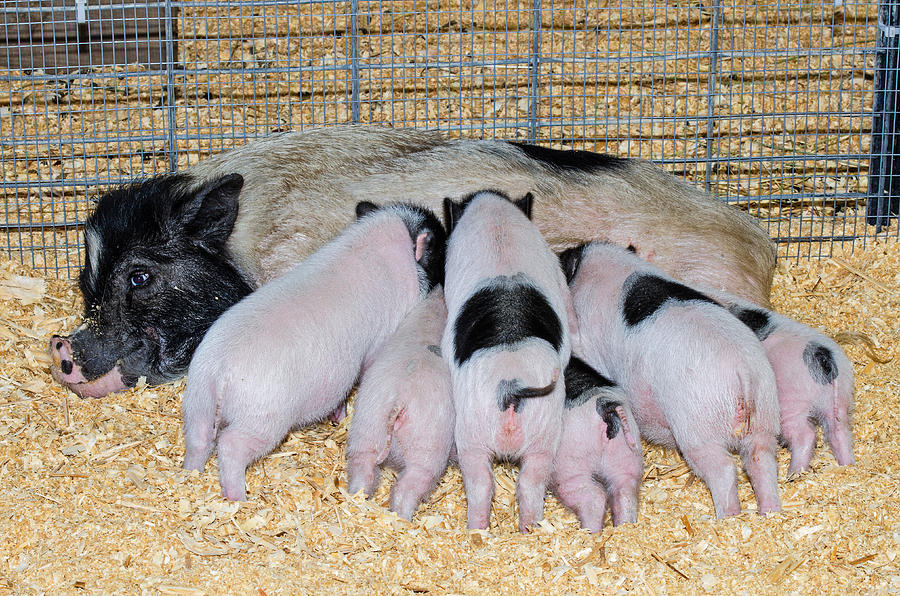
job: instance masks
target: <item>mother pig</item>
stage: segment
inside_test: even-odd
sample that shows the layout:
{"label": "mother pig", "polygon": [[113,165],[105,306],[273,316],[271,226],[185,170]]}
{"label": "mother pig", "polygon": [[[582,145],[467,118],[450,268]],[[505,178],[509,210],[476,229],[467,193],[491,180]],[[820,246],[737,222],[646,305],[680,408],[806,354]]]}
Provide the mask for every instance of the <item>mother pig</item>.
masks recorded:
{"label": "mother pig", "polygon": [[773,243],[752,218],[642,160],[622,159],[585,151],[562,151],[496,140],[449,140],[434,131],[343,126],[272,135],[214,156],[175,175],[159,176],[106,193],[85,225],[85,265],[78,280],[85,300],[85,323],[67,338],[54,336],[49,345],[54,377],[80,395],[96,397],[134,385],[141,375],[154,384],[182,376],[205,331],[221,313],[255,287],[282,274],[342,230],[354,218],[354,205],[361,200],[417,202],[435,210],[445,197],[461,197],[487,187],[513,197],[531,192],[536,200],[535,223],[555,250],[600,238],[623,245],[637,245],[640,254],[653,255],[655,264],[685,282],[727,290],[766,307],[775,261]]}

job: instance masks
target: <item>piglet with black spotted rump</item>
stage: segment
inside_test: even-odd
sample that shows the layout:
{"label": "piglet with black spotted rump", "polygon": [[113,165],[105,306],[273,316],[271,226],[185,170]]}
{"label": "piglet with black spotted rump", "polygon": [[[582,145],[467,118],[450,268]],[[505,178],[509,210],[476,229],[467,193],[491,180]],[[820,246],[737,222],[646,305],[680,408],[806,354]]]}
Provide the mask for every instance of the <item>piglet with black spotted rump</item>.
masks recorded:
{"label": "piglet with black spotted rump", "polygon": [[467,500],[468,528],[488,528],[494,485],[492,461],[495,457],[520,462],[517,492],[520,531],[525,531],[542,518],[545,492],[561,431],[564,395],[562,375],[570,355],[570,331],[574,329],[571,300],[558,260],[530,220],[531,194],[513,204],[507,197],[488,191],[476,193],[459,203],[445,200],[446,221],[451,232],[448,244],[445,294],[448,317],[441,350],[450,363],[453,399],[456,411],[455,439]]}
{"label": "piglet with black spotted rump", "polygon": [[201,469],[216,446],[222,495],[231,500],[245,500],[245,468],[275,448],[292,428],[308,425],[324,418],[343,404],[362,367],[398,326],[405,315],[425,297],[432,283],[441,281],[445,240],[442,225],[430,211],[404,204],[390,204],[380,208],[366,201],[357,205],[358,221],[287,274],[267,284],[226,311],[206,333],[191,362],[182,406],[186,447],[185,469]]}
{"label": "piglet with black spotted rump", "polygon": [[566,395],[563,434],[555,458],[550,486],[561,502],[575,512],[583,528],[597,533],[603,529],[607,505],[609,501],[613,524],[632,523],[637,521],[639,491],[643,470],[642,452],[637,424],[630,410],[624,391],[612,381],[601,375],[578,357],[572,356],[565,370]]}
{"label": "piglet with black spotted rump", "polygon": [[601,373],[616,380],[626,391],[642,437],[653,443],[680,450],[688,465],[709,487],[718,517],[738,514],[741,510],[737,491],[736,474],[730,452],[738,452],[752,484],[760,514],[780,510],[776,462],[779,413],[775,376],[757,336],[725,309],[704,294],[679,283],[624,248],[608,244],[594,243],[568,250],[562,256],[578,317],[583,359]]}
{"label": "piglet with black spotted rump", "polygon": [[440,351],[440,344],[446,320],[446,310],[442,289],[438,286],[410,312],[393,335],[380,348],[362,376],[354,402],[354,412],[348,436],[346,453],[349,492],[354,493],[362,489],[370,498],[377,487],[379,466],[384,463],[401,470],[391,492],[390,509],[409,521],[423,499],[433,490],[446,468],[453,444],[454,412],[450,391],[450,370]]}
{"label": "piglet with black spotted rump", "polygon": [[766,309],[731,294],[719,291],[709,294],[725,306],[754,332],[761,342],[775,373],[781,416],[781,440],[791,451],[790,474],[798,473],[808,469],[816,446],[816,424],[821,425],[826,439],[839,465],[849,465],[855,462],[852,450],[851,414],[853,409],[854,375],[851,363],[840,346],[821,332],[788,317]]}

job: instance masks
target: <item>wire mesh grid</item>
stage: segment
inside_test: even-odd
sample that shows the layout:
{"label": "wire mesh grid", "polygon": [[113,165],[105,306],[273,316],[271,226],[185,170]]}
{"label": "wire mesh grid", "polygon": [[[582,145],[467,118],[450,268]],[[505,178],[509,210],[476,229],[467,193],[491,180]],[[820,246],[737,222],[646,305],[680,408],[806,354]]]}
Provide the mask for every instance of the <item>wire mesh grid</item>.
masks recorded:
{"label": "wire mesh grid", "polygon": [[94,198],[108,187],[192,164],[213,153],[275,131],[351,122],[442,129],[449,135],[523,140],[559,148],[582,148],[648,159],[754,214],[792,257],[827,255],[836,243],[877,234],[897,236],[897,224],[887,225],[898,203],[897,90],[897,0],[789,2],[583,0],[498,2],[491,0],[362,1],[288,0],[209,1],[15,0],[0,6],[0,189],[5,207],[1,244],[7,255],[57,276],[73,276],[81,266],[80,229]]}

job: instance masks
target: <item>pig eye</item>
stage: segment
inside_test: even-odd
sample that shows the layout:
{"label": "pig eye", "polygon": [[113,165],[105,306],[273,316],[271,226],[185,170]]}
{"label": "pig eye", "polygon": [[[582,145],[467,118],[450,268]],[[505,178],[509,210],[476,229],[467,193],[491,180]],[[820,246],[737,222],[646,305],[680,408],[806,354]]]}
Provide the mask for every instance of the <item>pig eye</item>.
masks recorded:
{"label": "pig eye", "polygon": [[142,271],[138,271],[131,274],[129,279],[132,287],[140,287],[146,285],[149,281],[151,277],[149,273]]}

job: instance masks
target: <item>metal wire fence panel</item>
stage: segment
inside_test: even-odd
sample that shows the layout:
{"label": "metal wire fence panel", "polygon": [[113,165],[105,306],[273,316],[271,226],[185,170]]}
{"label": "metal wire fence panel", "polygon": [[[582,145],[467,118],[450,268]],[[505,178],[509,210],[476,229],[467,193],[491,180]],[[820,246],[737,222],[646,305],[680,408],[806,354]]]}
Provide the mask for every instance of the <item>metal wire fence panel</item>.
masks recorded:
{"label": "metal wire fence panel", "polygon": [[897,236],[896,213],[900,190],[900,150],[897,61],[900,11],[897,0],[787,2],[710,0],[700,2],[612,0],[437,0],[415,1],[235,0],[231,1],[15,0],[0,5],[0,190],[5,210],[0,243],[7,254],[55,275],[72,276],[81,268],[80,230],[93,198],[110,186],[188,166],[210,154],[276,131],[351,122],[443,129],[450,136],[514,138],[560,148],[582,148],[650,159],[754,214],[791,256],[828,255],[835,243],[876,234]]}

